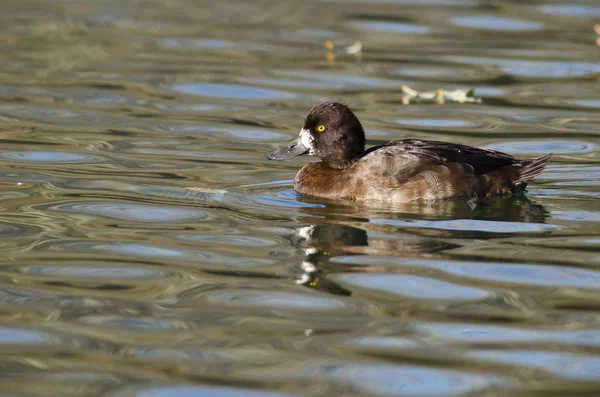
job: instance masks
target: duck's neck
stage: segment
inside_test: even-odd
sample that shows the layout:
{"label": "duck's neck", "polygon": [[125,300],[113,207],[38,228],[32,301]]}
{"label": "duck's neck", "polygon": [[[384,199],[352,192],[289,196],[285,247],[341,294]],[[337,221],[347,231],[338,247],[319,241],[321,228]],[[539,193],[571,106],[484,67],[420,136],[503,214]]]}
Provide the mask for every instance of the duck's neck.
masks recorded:
{"label": "duck's neck", "polygon": [[358,157],[356,158],[347,160],[343,160],[327,161],[328,162],[323,161],[324,164],[331,168],[336,169],[344,169],[349,167],[355,163],[358,159]]}

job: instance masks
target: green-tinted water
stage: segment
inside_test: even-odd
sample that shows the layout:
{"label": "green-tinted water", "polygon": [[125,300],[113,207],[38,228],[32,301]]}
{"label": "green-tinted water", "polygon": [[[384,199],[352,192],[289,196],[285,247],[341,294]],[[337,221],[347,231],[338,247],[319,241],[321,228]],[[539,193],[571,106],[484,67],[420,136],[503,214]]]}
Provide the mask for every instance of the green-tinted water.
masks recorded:
{"label": "green-tinted water", "polygon": [[[600,52],[592,26],[600,17],[599,2],[449,0],[313,1],[3,0],[0,6],[0,388],[3,396],[215,396],[219,397],[292,396],[594,396],[600,394],[600,89]],[[355,110],[366,128],[370,145],[407,137],[448,140],[506,151],[524,158],[554,152],[553,162],[524,197],[494,198],[475,204],[460,200],[394,208],[368,208],[295,195],[290,185],[297,170],[312,158],[300,157],[288,162],[268,162],[266,154],[295,137],[309,108],[321,101],[343,99]],[[474,88],[482,103],[403,102],[402,85],[426,91]],[[343,53],[356,41],[362,42],[362,54]],[[324,47],[328,39],[337,44],[333,58]]]}

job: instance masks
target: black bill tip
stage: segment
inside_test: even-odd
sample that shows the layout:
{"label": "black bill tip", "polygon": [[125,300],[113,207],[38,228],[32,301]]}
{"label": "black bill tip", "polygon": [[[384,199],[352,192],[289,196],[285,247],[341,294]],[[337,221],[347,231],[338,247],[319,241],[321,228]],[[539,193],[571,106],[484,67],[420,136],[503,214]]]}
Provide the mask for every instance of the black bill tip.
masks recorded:
{"label": "black bill tip", "polygon": [[291,143],[268,154],[267,157],[270,160],[286,160],[299,155],[306,154],[310,149],[302,144],[300,136],[298,138],[291,142]]}

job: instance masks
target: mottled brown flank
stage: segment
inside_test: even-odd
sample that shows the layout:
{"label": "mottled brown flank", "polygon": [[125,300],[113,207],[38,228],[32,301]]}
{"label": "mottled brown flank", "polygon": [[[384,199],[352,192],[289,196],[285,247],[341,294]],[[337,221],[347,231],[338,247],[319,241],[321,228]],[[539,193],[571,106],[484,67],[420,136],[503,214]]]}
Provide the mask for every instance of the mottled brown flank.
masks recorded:
{"label": "mottled brown flank", "polygon": [[511,156],[503,153],[460,145],[429,141],[406,140],[396,141],[368,151],[364,156],[342,168],[332,168],[326,162],[309,163],[297,174],[293,188],[300,193],[335,199],[358,200],[374,200],[398,202],[407,202],[417,200],[429,200],[458,197],[482,196],[509,193],[523,190],[529,180],[541,172],[549,160],[549,155],[531,160],[518,160]]}

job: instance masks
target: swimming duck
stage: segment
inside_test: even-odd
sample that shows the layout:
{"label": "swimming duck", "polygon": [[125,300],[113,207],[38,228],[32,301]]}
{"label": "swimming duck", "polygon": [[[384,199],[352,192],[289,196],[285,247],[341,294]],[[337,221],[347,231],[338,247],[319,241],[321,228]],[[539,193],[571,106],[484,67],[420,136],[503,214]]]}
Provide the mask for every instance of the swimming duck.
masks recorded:
{"label": "swimming duck", "polygon": [[294,190],[300,193],[324,198],[360,201],[374,200],[398,203],[459,197],[468,197],[504,194],[523,191],[530,180],[540,174],[547,165],[552,154],[526,160],[519,160],[508,154],[492,150],[445,142],[415,139],[397,140],[365,150],[365,133],[359,120],[347,105],[336,102],[328,102],[315,106],[308,114],[298,137],[286,146],[272,152],[267,157],[272,160],[284,160],[296,156],[306,154],[317,156],[321,161],[307,164],[297,174],[294,181]]}

